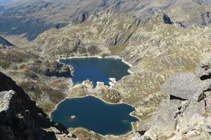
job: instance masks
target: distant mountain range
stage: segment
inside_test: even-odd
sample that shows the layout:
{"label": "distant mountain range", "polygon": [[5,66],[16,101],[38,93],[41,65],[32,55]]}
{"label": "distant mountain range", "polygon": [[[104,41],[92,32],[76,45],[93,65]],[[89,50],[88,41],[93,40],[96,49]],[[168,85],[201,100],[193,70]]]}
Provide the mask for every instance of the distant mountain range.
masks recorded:
{"label": "distant mountain range", "polygon": [[0,5],[4,5],[10,3],[10,2],[14,2],[14,0],[0,0]]}
{"label": "distant mountain range", "polygon": [[[90,12],[90,11],[98,13],[104,10],[110,9],[129,14],[141,19],[151,18],[151,17],[159,14],[164,13],[170,17],[173,22],[180,22],[183,26],[198,25],[207,25],[211,23],[210,12],[211,6],[208,4],[211,4],[210,0],[88,0],[90,1],[82,0],[64,0],[60,1],[54,0],[17,0],[17,1],[10,3],[0,7],[0,34],[5,35],[23,35],[30,41],[35,39],[38,35],[44,31],[54,27],[58,29],[65,26],[70,23],[74,19],[84,12]],[[4,1],[0,1],[3,3]]]}

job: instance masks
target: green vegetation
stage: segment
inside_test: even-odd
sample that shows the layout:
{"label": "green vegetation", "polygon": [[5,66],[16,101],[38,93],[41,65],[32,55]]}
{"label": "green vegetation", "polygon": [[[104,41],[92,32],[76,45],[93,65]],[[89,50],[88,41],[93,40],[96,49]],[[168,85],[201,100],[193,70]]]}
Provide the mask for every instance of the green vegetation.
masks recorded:
{"label": "green vegetation", "polygon": [[65,95],[63,94],[64,93],[58,90],[55,90],[45,85],[41,85],[40,87],[42,91],[46,93],[48,95],[49,95],[51,101],[56,104],[57,103],[61,101],[61,100],[65,98]]}
{"label": "green vegetation", "polygon": [[96,55],[100,53],[102,51],[96,46],[90,46],[92,47],[88,47],[88,51],[90,54],[91,55]]}
{"label": "green vegetation", "polygon": [[31,81],[26,81],[28,82],[23,82],[18,85],[20,86],[24,89],[26,93],[31,92],[33,92],[35,96],[31,98],[33,98],[35,100],[39,98],[42,93],[41,89],[40,88],[35,82]]}
{"label": "green vegetation", "polygon": [[0,60],[0,66],[5,69],[9,68],[11,64],[11,62],[8,62]]}
{"label": "green vegetation", "polygon": [[25,75],[31,78],[32,79],[38,79],[38,76],[36,74],[29,70],[25,69],[20,72],[20,73]]}
{"label": "green vegetation", "polygon": [[48,85],[51,87],[52,87],[58,88],[62,90],[66,88],[67,88],[68,85],[65,83],[64,84],[62,80],[57,80],[52,82]]}

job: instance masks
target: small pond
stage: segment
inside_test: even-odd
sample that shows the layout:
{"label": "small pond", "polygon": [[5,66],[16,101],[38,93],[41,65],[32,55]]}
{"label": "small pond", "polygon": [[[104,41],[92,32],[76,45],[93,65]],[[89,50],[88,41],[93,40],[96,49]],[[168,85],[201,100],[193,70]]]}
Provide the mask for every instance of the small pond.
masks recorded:
{"label": "small pond", "polygon": [[51,115],[53,121],[62,123],[65,127],[69,128],[72,127],[74,128],[79,127],[83,127],[90,130],[94,131],[97,133],[104,135],[111,134],[116,135],[120,135],[125,134],[133,129],[132,128],[131,122],[135,122],[139,120],[138,119],[129,115],[133,110],[134,112],[134,108],[126,104],[108,104],[104,102],[97,98],[91,96],[87,96],[89,97],[79,98],[67,99],[58,105],[57,109],[56,109]]}
{"label": "small pond", "polygon": [[60,62],[67,64],[68,64],[74,67],[75,72],[72,79],[74,84],[83,83],[81,82],[88,79],[93,82],[94,88],[96,85],[96,83],[97,81],[104,82],[105,85],[109,85],[110,80],[108,79],[114,77],[117,81],[121,79],[124,76],[129,74],[128,72],[129,66],[121,61],[121,59],[107,58],[101,58],[103,59],[95,58],[73,58],[75,59],[71,59],[63,60],[65,59],[60,59]]}

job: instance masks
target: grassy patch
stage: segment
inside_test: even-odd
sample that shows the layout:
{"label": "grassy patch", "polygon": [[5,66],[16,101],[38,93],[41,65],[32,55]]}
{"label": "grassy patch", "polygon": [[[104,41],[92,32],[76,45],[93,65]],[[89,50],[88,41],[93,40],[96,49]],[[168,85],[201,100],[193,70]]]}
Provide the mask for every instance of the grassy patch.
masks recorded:
{"label": "grassy patch", "polygon": [[52,82],[48,85],[51,87],[56,87],[60,89],[64,89],[67,88],[68,85],[63,83],[62,80],[57,80]]}
{"label": "grassy patch", "polygon": [[38,79],[39,77],[35,74],[29,70],[25,69],[20,72],[20,73],[25,75],[33,79]]}
{"label": "grassy patch", "polygon": [[45,113],[48,114],[55,108],[55,105],[53,104],[43,103],[37,106],[41,108],[42,108]]}
{"label": "grassy patch", "polygon": [[49,87],[45,85],[42,85],[40,86],[42,91],[43,91],[47,94],[49,95],[51,101],[56,104],[57,103],[61,101],[61,100],[65,98],[65,94],[64,96],[63,92],[59,91],[60,90],[55,90],[51,88],[49,88]]}
{"label": "grassy patch", "polygon": [[11,64],[11,62],[4,61],[0,60],[0,66],[5,69],[9,68]]}
{"label": "grassy patch", "polygon": [[33,97],[35,100],[39,98],[42,93],[41,89],[40,88],[35,82],[31,81],[26,81],[28,82],[23,82],[18,85],[20,86],[24,89],[26,93],[29,92],[29,91],[34,93],[35,97]]}
{"label": "grassy patch", "polygon": [[102,27],[101,25],[97,27],[98,34],[101,34],[103,30],[103,25]]}
{"label": "grassy patch", "polygon": [[95,55],[100,53],[102,51],[96,46],[90,46],[92,47],[88,47],[88,51],[90,54],[91,55]]}

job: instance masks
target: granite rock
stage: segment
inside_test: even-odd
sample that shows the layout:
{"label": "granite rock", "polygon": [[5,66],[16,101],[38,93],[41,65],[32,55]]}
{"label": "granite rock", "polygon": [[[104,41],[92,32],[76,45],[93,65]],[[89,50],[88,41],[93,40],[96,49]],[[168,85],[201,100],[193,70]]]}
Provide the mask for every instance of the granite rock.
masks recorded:
{"label": "granite rock", "polygon": [[187,72],[178,72],[180,73],[176,73],[169,77],[165,83],[161,86],[161,91],[167,94],[178,98],[192,100],[200,100],[204,98],[204,94],[203,92],[209,89],[211,85],[211,81],[210,80],[202,81],[193,73]]}
{"label": "granite rock", "polygon": [[46,140],[57,140],[55,135],[52,131],[48,131],[46,130],[51,129],[56,130],[56,133],[61,133],[68,134],[68,132],[66,128],[60,124],[60,128],[56,123],[51,121],[49,117],[45,114],[41,108],[37,107],[34,101],[30,100],[30,97],[25,93],[23,89],[16,85],[16,84],[12,79],[1,73],[0,74],[0,95],[1,99],[0,104],[0,129],[1,139],[6,140],[17,140],[24,139],[33,140],[31,139],[41,140],[45,139]]}
{"label": "granite rock", "polygon": [[210,115],[209,110],[210,112],[210,91],[211,79],[200,79],[200,76],[206,75],[202,66],[202,63],[196,67],[196,74],[188,72],[180,72],[176,73],[169,77],[166,81],[161,87],[161,91],[170,96],[166,101],[161,102],[158,110],[149,120],[149,121],[142,126],[137,130],[143,136],[151,138],[152,140],[161,139],[177,140],[181,139],[210,139],[211,137],[210,133],[211,129],[211,124]]}

